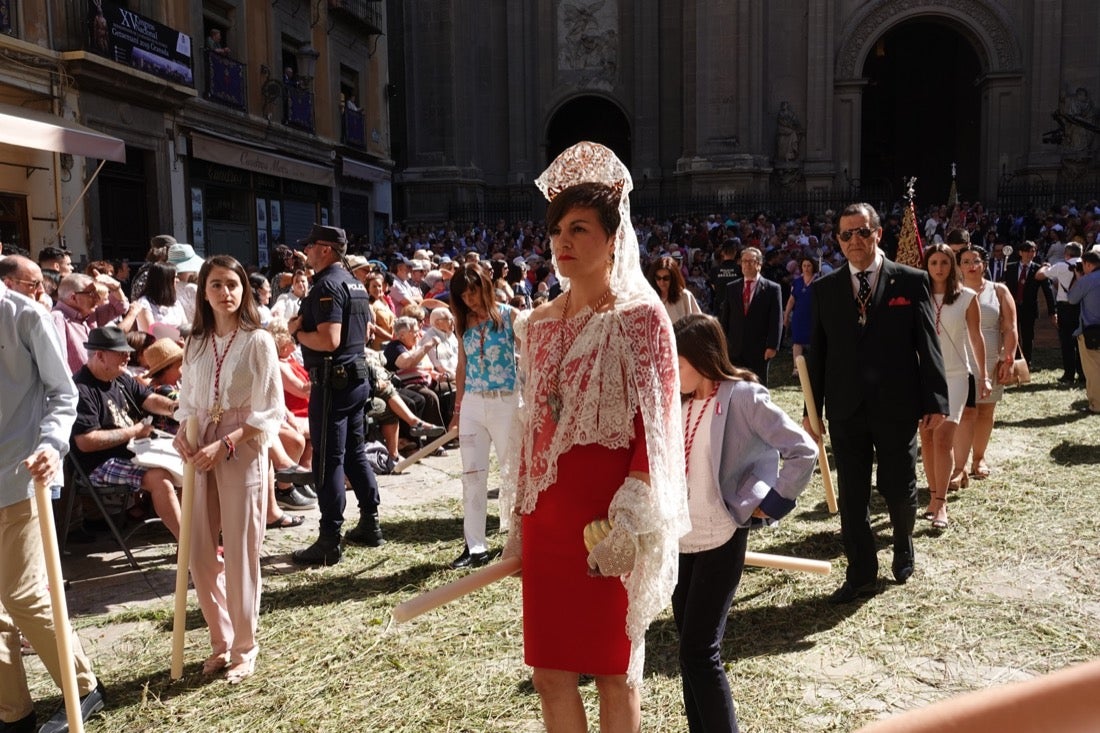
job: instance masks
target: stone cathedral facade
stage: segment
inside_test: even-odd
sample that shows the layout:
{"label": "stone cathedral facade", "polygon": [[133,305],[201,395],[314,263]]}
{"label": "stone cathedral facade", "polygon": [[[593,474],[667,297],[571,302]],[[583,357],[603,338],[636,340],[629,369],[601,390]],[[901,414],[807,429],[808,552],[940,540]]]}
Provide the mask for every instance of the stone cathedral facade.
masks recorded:
{"label": "stone cathedral facade", "polygon": [[458,204],[534,189],[531,182],[557,152],[581,138],[611,145],[630,166],[638,191],[688,197],[782,190],[806,191],[876,185],[901,192],[903,177],[916,176],[925,201],[945,200],[953,163],[958,169],[958,187],[963,198],[992,200],[1005,182],[1082,180],[1095,174],[1100,123],[1100,2],[1078,0],[407,0],[389,5],[390,103],[396,171],[395,215],[413,218],[442,218]]}

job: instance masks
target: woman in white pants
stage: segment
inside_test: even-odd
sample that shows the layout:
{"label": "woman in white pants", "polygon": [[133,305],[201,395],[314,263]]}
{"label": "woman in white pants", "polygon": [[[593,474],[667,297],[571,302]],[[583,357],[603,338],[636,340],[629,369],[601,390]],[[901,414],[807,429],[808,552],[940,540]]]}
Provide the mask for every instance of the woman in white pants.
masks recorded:
{"label": "woman in white pants", "polygon": [[452,568],[476,567],[488,562],[490,555],[486,536],[487,488],[490,442],[494,446],[504,479],[500,493],[502,530],[510,515],[513,486],[507,478],[512,467],[507,464],[511,454],[509,443],[516,436],[518,425],[519,388],[516,364],[515,308],[494,302],[491,272],[482,263],[468,263],[457,270],[451,281],[451,302],[460,344],[456,377],[456,401],[451,426],[459,428],[460,452],[463,466],[464,550],[451,564]]}

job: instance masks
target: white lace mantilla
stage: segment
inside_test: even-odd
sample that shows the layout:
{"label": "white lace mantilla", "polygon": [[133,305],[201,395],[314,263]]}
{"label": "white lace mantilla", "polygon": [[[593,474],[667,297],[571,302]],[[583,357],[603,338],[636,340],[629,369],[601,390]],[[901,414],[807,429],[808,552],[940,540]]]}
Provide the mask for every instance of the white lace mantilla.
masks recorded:
{"label": "white lace mantilla", "polygon": [[[629,684],[640,685],[644,660],[644,639],[647,626],[668,603],[676,583],[678,540],[689,528],[686,493],[678,378],[671,325],[663,307],[656,298],[619,300],[611,311],[595,313],[586,308],[571,319],[547,318],[528,325],[522,344],[525,374],[523,430],[515,511],[524,515],[535,510],[540,493],[557,481],[558,458],[575,445],[597,444],[610,449],[627,448],[634,437],[634,414],[641,410],[651,475],[649,484],[627,480],[612,500],[612,510],[629,508],[638,546],[634,570],[622,579],[628,593],[627,633],[632,645],[627,675]],[[556,386],[561,398],[561,412],[555,422],[548,397]]]}

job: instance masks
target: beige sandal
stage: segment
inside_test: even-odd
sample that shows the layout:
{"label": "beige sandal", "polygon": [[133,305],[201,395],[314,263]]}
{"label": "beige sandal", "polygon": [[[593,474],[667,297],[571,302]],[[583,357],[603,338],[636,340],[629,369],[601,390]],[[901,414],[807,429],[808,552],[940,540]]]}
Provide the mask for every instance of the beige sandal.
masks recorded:
{"label": "beige sandal", "polygon": [[253,658],[238,663],[231,666],[226,673],[226,680],[231,685],[236,685],[254,674],[255,670],[255,659]]}
{"label": "beige sandal", "polygon": [[226,668],[229,664],[230,656],[228,652],[221,654],[213,654],[203,661],[202,672],[203,676],[210,676],[215,674]]}

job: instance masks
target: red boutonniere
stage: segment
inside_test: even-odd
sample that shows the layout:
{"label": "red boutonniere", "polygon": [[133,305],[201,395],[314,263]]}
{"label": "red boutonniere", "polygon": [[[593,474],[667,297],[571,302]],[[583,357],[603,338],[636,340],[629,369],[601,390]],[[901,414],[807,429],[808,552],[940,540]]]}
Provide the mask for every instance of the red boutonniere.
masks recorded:
{"label": "red boutonniere", "polygon": [[911,305],[911,301],[907,298],[903,296],[898,296],[893,298],[888,301],[888,307],[894,307],[907,306]]}

